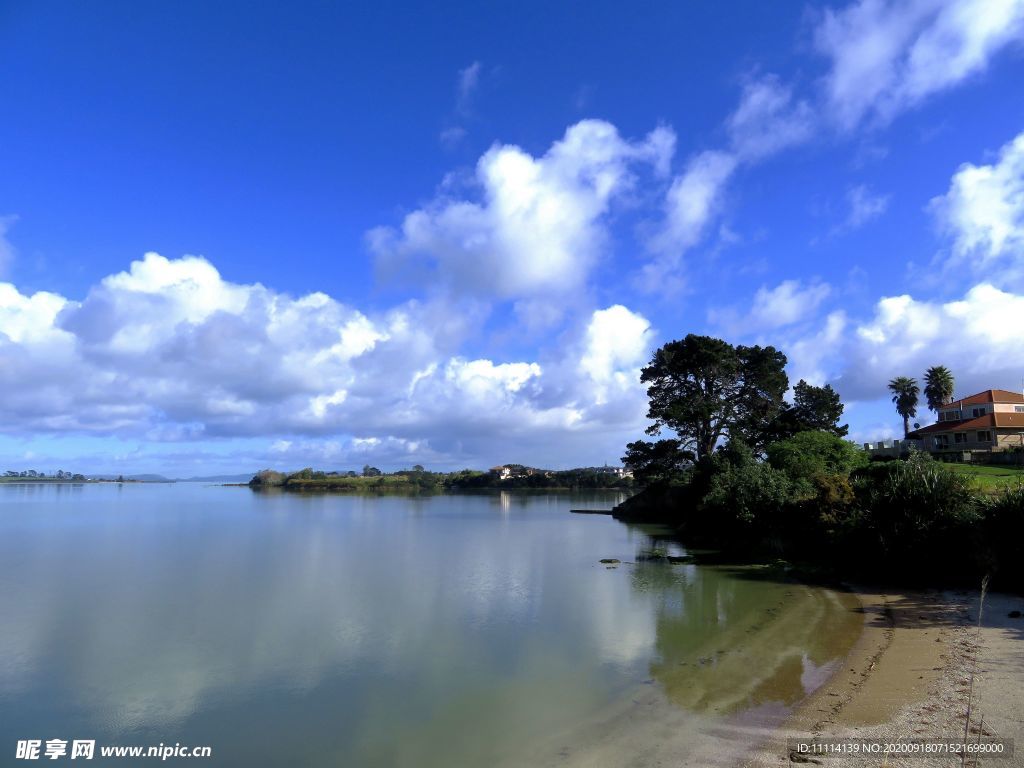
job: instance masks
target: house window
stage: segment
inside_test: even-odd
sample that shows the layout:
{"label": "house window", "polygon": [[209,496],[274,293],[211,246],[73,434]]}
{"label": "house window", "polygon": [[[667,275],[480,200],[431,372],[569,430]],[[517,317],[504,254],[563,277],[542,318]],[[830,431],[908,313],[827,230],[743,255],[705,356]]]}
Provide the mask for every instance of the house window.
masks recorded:
{"label": "house window", "polygon": [[983,431],[978,431],[977,436],[978,442],[991,443],[992,439],[991,432],[987,430]]}
{"label": "house window", "polygon": [[967,433],[954,433],[954,443],[967,443]]}
{"label": "house window", "polygon": [[979,408],[973,408],[972,413],[973,417],[977,417],[985,415],[986,411],[987,410],[983,407]]}
{"label": "house window", "polygon": [[1018,405],[1020,406],[1015,406],[1015,412],[1020,413],[1024,413],[1024,405]]}
{"label": "house window", "polygon": [[934,438],[934,444],[936,448],[943,448],[948,447],[949,443],[948,435],[939,435]]}

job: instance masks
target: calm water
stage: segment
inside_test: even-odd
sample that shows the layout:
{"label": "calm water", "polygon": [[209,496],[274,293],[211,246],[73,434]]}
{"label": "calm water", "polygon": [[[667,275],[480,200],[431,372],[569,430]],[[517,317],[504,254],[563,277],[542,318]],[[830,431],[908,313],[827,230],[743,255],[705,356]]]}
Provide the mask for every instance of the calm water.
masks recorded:
{"label": "calm water", "polygon": [[98,744],[183,744],[212,746],[212,760],[167,762],[223,766],[398,766],[435,767],[647,764],[663,757],[703,760],[722,745],[754,738],[752,728],[778,718],[822,680],[855,638],[860,619],[845,597],[830,592],[752,578],[749,571],[688,565],[628,564],[610,570],[597,562],[604,556],[629,561],[650,542],[644,532],[602,516],[569,515],[570,507],[609,507],[614,495],[388,497],[259,495],[241,488],[182,485],[0,486],[0,764],[26,764],[13,759],[17,739],[95,739]]}

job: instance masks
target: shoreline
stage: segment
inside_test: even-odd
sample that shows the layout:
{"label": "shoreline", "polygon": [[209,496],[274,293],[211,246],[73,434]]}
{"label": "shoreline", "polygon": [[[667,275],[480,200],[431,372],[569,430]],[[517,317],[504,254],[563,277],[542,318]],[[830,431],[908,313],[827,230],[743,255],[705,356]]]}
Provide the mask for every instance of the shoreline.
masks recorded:
{"label": "shoreline", "polygon": [[[1024,767],[1024,620],[1007,615],[1024,607],[1024,597],[994,592],[986,597],[981,631],[977,626],[979,594],[960,591],[884,591],[852,587],[864,614],[864,629],[840,667],[751,752],[744,768],[779,767],[805,761],[791,759],[786,741],[791,738],[924,739],[963,739],[972,667],[975,671],[972,701],[972,740],[979,736],[977,724],[984,715],[984,736],[1016,739],[1023,747],[1011,758],[1000,759],[993,765]],[[935,766],[960,765],[959,758],[892,758],[884,765]],[[829,757],[819,762],[837,768],[883,763],[879,761],[848,757]]]}

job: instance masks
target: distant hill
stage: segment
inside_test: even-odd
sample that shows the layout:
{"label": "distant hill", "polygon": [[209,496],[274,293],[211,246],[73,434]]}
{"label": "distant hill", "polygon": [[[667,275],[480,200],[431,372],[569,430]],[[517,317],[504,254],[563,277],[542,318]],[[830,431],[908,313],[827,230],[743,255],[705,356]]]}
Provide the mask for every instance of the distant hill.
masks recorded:
{"label": "distant hill", "polygon": [[178,478],[176,482],[201,482],[246,483],[252,478],[255,473],[248,473],[244,474],[226,475],[197,476],[186,478]]}

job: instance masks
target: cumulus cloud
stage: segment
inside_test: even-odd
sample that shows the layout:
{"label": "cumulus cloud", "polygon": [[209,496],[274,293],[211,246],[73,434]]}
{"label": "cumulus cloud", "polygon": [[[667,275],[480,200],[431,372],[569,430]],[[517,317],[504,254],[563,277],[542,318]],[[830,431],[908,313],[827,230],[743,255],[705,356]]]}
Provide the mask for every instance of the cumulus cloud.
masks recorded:
{"label": "cumulus cloud", "polygon": [[1000,274],[1007,278],[1020,279],[1024,274],[1024,132],[1002,148],[996,162],[986,165],[963,164],[954,174],[948,192],[931,200],[930,207],[940,226],[951,237],[953,257],[956,263],[966,263],[977,271],[986,273],[990,279]]}
{"label": "cumulus cloud", "polygon": [[800,280],[785,280],[773,288],[763,286],[756,292],[750,311],[740,318],[738,325],[747,330],[768,330],[782,327],[802,321],[814,314],[819,306],[831,293],[830,285],[823,283],[812,283],[805,286]]}
{"label": "cumulus cloud", "polygon": [[789,325],[804,319],[814,312],[830,293],[830,287],[824,283],[815,283],[805,286],[798,280],[786,280],[771,290],[765,287],[760,288],[755,295],[751,315],[752,320],[760,327],[773,328]]}
{"label": "cumulus cloud", "polygon": [[791,88],[773,74],[748,80],[744,86],[739,105],[726,122],[734,150],[742,158],[753,160],[758,159],[806,141],[810,138],[814,129],[814,112],[805,100],[795,100]]}
{"label": "cumulus cloud", "polygon": [[657,128],[641,141],[624,140],[612,124],[597,120],[584,120],[572,126],[542,157],[535,157],[515,145],[495,145],[477,162],[475,179],[479,199],[465,199],[442,195],[426,206],[407,215],[399,228],[379,227],[368,234],[369,243],[384,274],[427,276],[459,293],[508,299],[573,292],[582,286],[594,265],[606,250],[606,220],[616,199],[634,186],[636,165],[649,165],[657,172],[666,173],[675,145],[675,136],[668,128]]}
{"label": "cumulus cloud", "polygon": [[700,153],[690,160],[685,170],[674,179],[665,197],[664,224],[651,241],[650,246],[657,257],[642,269],[639,284],[640,289],[652,292],[670,289],[681,281],[676,273],[684,253],[698,243],[704,235],[711,220],[720,207],[726,184],[738,164],[736,156],[728,152],[709,150]]}
{"label": "cumulus cloud", "polygon": [[647,319],[621,305],[615,305],[606,309],[594,312],[585,333],[584,351],[580,363],[581,370],[590,378],[594,385],[594,403],[602,406],[616,394],[635,392],[640,368],[646,361],[652,346],[652,330]]}
{"label": "cumulus cloud", "polygon": [[1020,333],[1020,318],[1024,317],[1024,296],[1001,290],[986,282],[971,287],[961,299],[945,302],[918,299],[908,295],[885,297],[877,302],[872,317],[851,327],[846,339],[832,347],[832,355],[838,355],[840,390],[844,396],[858,401],[884,397],[886,381],[897,375],[921,376],[929,366],[941,364],[950,368],[956,376],[958,393],[962,395],[989,388],[1016,389],[1020,384],[1024,354],[1024,338]]}
{"label": "cumulus cloud", "polygon": [[850,130],[865,121],[884,123],[933,94],[949,88],[986,69],[992,57],[1024,35],[1024,0],[860,0],[840,10],[826,9],[814,34],[817,49],[830,59],[830,68],[824,82],[826,98],[832,114],[841,127]]}
{"label": "cumulus cloud", "polygon": [[822,323],[808,334],[782,345],[783,351],[787,354],[788,362],[787,368],[791,382],[796,382],[802,379],[819,386],[825,384],[834,370],[829,366],[834,364],[836,354],[848,325],[847,314],[841,310],[835,310],[827,315]]}
{"label": "cumulus cloud", "polygon": [[71,433],[171,440],[264,437],[282,457],[310,451],[311,442],[335,456],[373,457],[384,462],[415,454],[453,462],[491,460],[498,449],[557,464],[622,445],[621,439],[642,429],[644,400],[637,373],[652,343],[649,322],[619,304],[590,314],[547,358],[502,361],[459,355],[460,321],[426,304],[409,302],[371,316],[319,292],[294,298],[258,284],[237,284],[224,280],[212,264],[201,258],[168,259],[152,252],[123,272],[104,278],[80,301],[45,292],[24,295],[12,284],[0,283],[0,380],[5,390],[0,416],[8,434]]}
{"label": "cumulus cloud", "polygon": [[650,293],[680,290],[684,285],[679,269],[684,255],[702,241],[711,223],[721,210],[728,183],[742,164],[753,164],[771,155],[808,140],[814,131],[815,116],[807,101],[794,98],[792,89],[775,75],[768,74],[747,79],[738,106],[725,123],[731,145],[729,150],[705,150],[692,157],[683,170],[674,178],[665,195],[663,222],[648,244],[655,257],[642,268],[637,282],[640,289]]}

